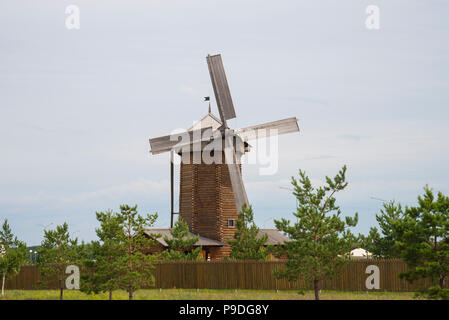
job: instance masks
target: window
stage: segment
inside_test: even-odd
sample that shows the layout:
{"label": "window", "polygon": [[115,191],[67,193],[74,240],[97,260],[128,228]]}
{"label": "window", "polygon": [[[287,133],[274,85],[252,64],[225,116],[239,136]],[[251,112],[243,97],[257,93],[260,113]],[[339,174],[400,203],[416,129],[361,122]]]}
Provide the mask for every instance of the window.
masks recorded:
{"label": "window", "polygon": [[235,225],[234,224],[235,220],[233,219],[229,219],[228,222],[228,227],[234,227]]}

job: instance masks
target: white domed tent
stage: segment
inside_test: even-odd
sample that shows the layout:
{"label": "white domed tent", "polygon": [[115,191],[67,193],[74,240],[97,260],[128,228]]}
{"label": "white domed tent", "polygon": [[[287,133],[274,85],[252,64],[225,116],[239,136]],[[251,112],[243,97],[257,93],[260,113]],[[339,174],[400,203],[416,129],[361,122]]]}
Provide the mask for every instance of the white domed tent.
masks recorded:
{"label": "white domed tent", "polygon": [[350,253],[350,257],[357,258],[370,258],[372,257],[372,253],[362,248],[355,248],[357,249],[353,249]]}

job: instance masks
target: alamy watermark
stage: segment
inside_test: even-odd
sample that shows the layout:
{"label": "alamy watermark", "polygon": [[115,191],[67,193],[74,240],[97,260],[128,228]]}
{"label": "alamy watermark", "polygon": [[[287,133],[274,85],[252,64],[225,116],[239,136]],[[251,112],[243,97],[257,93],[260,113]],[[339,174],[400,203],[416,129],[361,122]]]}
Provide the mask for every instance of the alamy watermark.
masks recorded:
{"label": "alamy watermark", "polygon": [[78,266],[74,265],[70,265],[66,267],[65,273],[70,275],[66,278],[65,284],[67,289],[70,290],[79,290],[80,288],[80,271]]}
{"label": "alamy watermark", "polygon": [[67,15],[65,21],[65,25],[68,30],[79,30],[80,28],[80,8],[76,5],[70,5],[65,8],[65,14]]}
{"label": "alamy watermark", "polygon": [[380,28],[380,10],[378,6],[376,5],[370,5],[366,7],[365,12],[368,16],[366,17],[365,24],[366,28],[370,30],[379,30]]}
{"label": "alamy watermark", "polygon": [[374,265],[370,265],[366,268],[365,273],[370,274],[367,278],[365,282],[365,284],[366,288],[370,290],[375,289],[380,289],[380,271],[378,266]]}
{"label": "alamy watermark", "polygon": [[[235,131],[230,129],[214,130],[210,127],[204,128],[198,127],[191,131],[174,130],[170,135],[170,141],[175,144],[170,148],[181,157],[173,160],[178,164],[181,162],[184,164],[256,164],[261,165],[258,172],[262,175],[273,175],[278,171],[279,161],[278,129],[266,129],[250,130],[243,132]],[[251,148],[253,151],[249,152]]]}

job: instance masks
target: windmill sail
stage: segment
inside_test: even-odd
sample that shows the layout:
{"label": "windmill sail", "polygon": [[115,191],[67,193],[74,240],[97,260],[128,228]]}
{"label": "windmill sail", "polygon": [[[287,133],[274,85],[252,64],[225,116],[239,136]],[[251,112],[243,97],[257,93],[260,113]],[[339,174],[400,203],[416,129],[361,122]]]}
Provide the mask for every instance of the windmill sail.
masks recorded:
{"label": "windmill sail", "polygon": [[235,111],[227,80],[222,61],[221,55],[217,55],[211,56],[207,56],[207,61],[211,79],[214,91],[217,104],[222,122],[225,124],[227,119],[231,119],[236,117]]}
{"label": "windmill sail", "polygon": [[296,117],[295,117],[285,119],[266,123],[248,127],[239,129],[235,132],[245,141],[277,135],[285,134],[299,131],[299,128]]}
{"label": "windmill sail", "polygon": [[[234,195],[237,212],[239,213],[243,205],[249,206],[249,204],[240,169],[237,157],[236,158],[235,148],[233,145],[233,134],[225,134],[225,159],[228,169],[230,177],[232,188]],[[225,132],[229,132],[228,130]]]}
{"label": "windmill sail", "polygon": [[201,129],[174,134],[155,138],[149,140],[151,148],[152,155],[167,152],[178,146],[188,145],[192,143],[196,143],[202,141],[206,141],[210,139],[210,136],[203,134],[208,130],[212,131],[212,127],[206,127]]}

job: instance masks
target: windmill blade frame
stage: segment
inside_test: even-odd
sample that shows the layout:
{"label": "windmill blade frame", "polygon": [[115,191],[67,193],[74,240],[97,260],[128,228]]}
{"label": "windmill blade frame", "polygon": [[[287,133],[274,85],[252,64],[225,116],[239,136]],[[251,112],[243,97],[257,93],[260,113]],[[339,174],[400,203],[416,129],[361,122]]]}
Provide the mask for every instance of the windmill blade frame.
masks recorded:
{"label": "windmill blade frame", "polygon": [[225,157],[225,162],[227,165],[228,169],[237,210],[238,214],[240,212],[244,203],[248,208],[249,203],[243,181],[238,159],[237,160],[235,149],[233,142],[234,138],[234,134],[229,134],[230,130],[226,130],[225,135],[225,147],[224,151]]}
{"label": "windmill blade frame", "polygon": [[206,57],[207,61],[212,84],[220,116],[224,126],[226,126],[226,120],[232,119],[236,117],[235,111],[229,87],[223,65],[222,59],[220,54],[217,55],[209,56]]}
{"label": "windmill blade frame", "polygon": [[[187,131],[159,137],[155,138],[149,139],[151,150],[152,155],[168,152],[178,146],[183,146],[202,141],[206,141],[210,140],[211,136],[204,136],[204,133],[208,130],[212,131],[212,127],[207,127],[196,130]],[[172,139],[175,137],[179,138],[176,140]]]}
{"label": "windmill blade frame", "polygon": [[299,128],[298,121],[296,117],[288,118],[276,121],[260,124],[239,129],[235,132],[245,141],[274,136],[295,132],[299,132]]}

